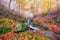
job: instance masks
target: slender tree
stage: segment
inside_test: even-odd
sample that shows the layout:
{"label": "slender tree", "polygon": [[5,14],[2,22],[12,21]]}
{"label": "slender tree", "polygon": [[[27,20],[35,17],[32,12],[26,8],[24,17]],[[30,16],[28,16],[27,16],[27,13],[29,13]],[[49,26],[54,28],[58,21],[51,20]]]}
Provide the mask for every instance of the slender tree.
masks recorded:
{"label": "slender tree", "polygon": [[10,11],[11,1],[13,0],[10,0],[9,3],[9,9]]}

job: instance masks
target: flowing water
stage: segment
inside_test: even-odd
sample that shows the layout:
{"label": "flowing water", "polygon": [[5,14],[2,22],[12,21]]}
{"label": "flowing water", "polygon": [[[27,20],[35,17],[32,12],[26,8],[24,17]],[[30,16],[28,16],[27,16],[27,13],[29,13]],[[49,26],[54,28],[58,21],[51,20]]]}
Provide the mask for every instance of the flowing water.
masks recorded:
{"label": "flowing water", "polygon": [[30,17],[28,17],[25,23],[25,26],[26,24],[28,28],[36,31],[39,33],[49,37],[55,40],[53,36],[53,35],[50,34],[54,34],[52,32],[43,30],[41,28],[35,27],[34,26],[30,24],[30,18],[31,20],[34,16],[31,17],[31,14]]}
{"label": "flowing water", "polygon": [[31,29],[35,30],[39,29],[30,24],[30,18],[28,18],[25,23],[25,25],[28,25],[26,26],[30,28]]}

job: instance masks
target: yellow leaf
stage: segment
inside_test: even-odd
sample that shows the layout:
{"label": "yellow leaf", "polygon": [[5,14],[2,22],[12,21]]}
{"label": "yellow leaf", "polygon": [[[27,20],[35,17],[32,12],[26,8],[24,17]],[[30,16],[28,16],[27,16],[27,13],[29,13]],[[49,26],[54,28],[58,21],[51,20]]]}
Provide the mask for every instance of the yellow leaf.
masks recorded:
{"label": "yellow leaf", "polygon": [[32,2],[32,0],[29,0],[29,2]]}

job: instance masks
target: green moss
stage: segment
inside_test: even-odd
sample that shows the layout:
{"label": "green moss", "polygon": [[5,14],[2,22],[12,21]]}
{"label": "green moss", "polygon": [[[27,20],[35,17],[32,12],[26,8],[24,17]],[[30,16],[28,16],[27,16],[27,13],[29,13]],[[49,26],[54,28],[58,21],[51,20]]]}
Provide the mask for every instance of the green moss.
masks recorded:
{"label": "green moss", "polygon": [[30,40],[32,40],[32,38],[27,39]]}
{"label": "green moss", "polygon": [[26,21],[24,20],[18,20],[19,23],[24,23]]}
{"label": "green moss", "polygon": [[2,27],[0,29],[0,34],[4,34],[9,32],[11,29],[6,26]]}
{"label": "green moss", "polygon": [[46,27],[44,27],[45,30],[49,30],[48,29],[47,25]]}
{"label": "green moss", "polygon": [[48,37],[45,37],[45,40],[52,40]]}
{"label": "green moss", "polygon": [[8,24],[12,24],[13,23],[12,20],[8,20]]}
{"label": "green moss", "polygon": [[6,21],[4,19],[0,19],[0,23],[4,23]]}

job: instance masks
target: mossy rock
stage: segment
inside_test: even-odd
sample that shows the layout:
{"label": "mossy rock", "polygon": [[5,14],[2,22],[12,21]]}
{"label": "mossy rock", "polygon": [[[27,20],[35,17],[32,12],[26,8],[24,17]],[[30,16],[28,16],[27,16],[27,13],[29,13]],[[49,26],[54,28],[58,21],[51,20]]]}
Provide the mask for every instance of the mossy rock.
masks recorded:
{"label": "mossy rock", "polygon": [[23,24],[17,24],[15,28],[15,32],[17,33],[25,31],[29,28],[25,27],[27,26]]}

